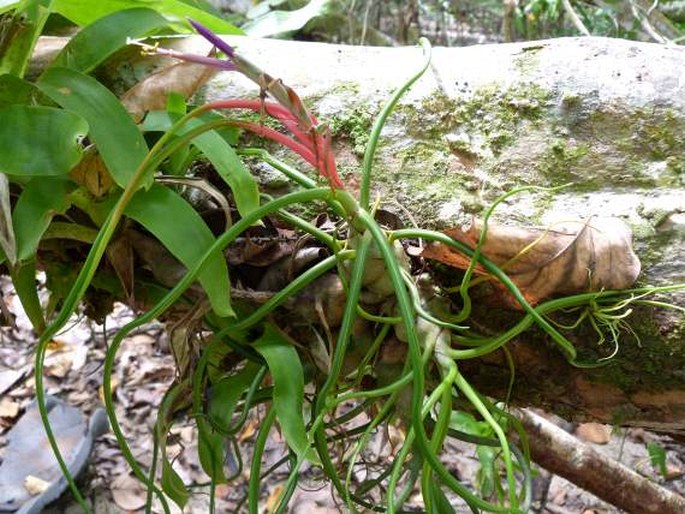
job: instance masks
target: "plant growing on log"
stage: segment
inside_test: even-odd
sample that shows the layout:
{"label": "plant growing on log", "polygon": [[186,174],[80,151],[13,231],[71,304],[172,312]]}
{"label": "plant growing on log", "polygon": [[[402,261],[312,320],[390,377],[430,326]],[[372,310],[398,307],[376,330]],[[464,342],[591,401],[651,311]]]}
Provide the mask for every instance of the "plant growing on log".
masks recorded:
{"label": "plant growing on log", "polygon": [[[214,486],[231,480],[225,468],[226,445],[245,425],[251,412],[263,413],[252,459],[247,500],[250,512],[258,512],[262,459],[269,431],[277,422],[287,443],[290,475],[275,511],[284,512],[305,460],[320,465],[348,507],[399,512],[418,483],[428,512],[451,512],[450,495],[460,495],[475,511],[526,512],[531,500],[529,463],[525,446],[519,449],[507,437],[514,430],[526,441],[517,421],[502,406],[479,394],[460,371],[458,362],[495,352],[532,325],[540,326],[574,366],[597,365],[578,358],[578,351],[549,318],[552,313],[573,308],[589,308],[589,319],[624,319],[610,312],[643,301],[643,294],[674,290],[685,286],[585,292],[532,305],[515,282],[485,255],[485,235],[490,211],[473,246],[441,233],[419,229],[388,229],[377,222],[371,199],[372,166],[381,128],[400,96],[421,76],[428,64],[428,47],[424,66],[394,94],[374,124],[364,158],[358,200],[337,175],[329,132],[306,109],[294,91],[250,64],[206,28],[194,26],[230,58],[226,61],[204,56],[175,55],[181,58],[241,72],[259,84],[262,99],[215,102],[189,110],[180,97],[171,94],[164,112],[151,113],[137,126],[118,99],[85,72],[83,47],[74,42],[34,84],[12,78],[14,98],[1,112],[15,123],[0,138],[22,146],[3,166],[20,197],[3,196],[3,249],[19,295],[40,336],[36,358],[36,390],[46,430],[74,494],[88,511],[59,454],[44,407],[43,363],[47,346],[85,297],[94,310],[97,293],[142,307],[143,313],[117,333],[106,355],[103,395],[112,427],[130,467],[151,493],[168,513],[168,498],[183,507],[190,493],[166,455],[166,437],[177,413],[188,412],[197,422],[200,461]],[[137,463],[115,416],[112,377],[120,344],[132,330],[159,317],[168,319],[179,375],[162,402],[155,431],[155,459],[147,471]],[[277,289],[244,294],[244,301],[233,301],[228,267],[223,252],[260,223],[269,224],[273,218],[313,238],[317,256]],[[466,256],[466,269],[460,287],[461,311],[450,315],[431,282],[413,276],[402,242],[418,239],[438,242]],[[462,325],[470,320],[472,276],[477,267],[502,285],[526,314],[503,334],[487,335]],[[53,283],[54,311],[43,312],[34,289],[35,261],[65,251],[49,244],[55,238],[77,242],[68,249],[84,257],[83,265],[67,289]],[[397,420],[405,436],[388,468],[354,486],[353,474],[375,429]],[[446,441],[454,436],[480,447],[484,466],[481,496],[457,480],[438,459]],[[182,264],[180,276],[147,284],[128,273],[136,241],[158,242],[148,263],[171,255]],[[239,155],[255,156],[286,174],[301,189],[275,199],[263,197]],[[318,170],[327,187],[260,149],[238,147],[237,130],[248,131],[289,148]],[[230,206],[215,234],[190,198],[173,188],[198,184],[214,198],[232,196],[240,219],[234,222]],[[331,231],[288,212],[291,206],[316,202],[337,222]],[[210,160],[217,176],[187,177],[198,151]],[[97,24],[139,19],[142,9],[114,13]],[[261,114],[258,122],[232,115],[243,109]],[[385,506],[371,500],[374,490],[384,490]],[[283,133],[265,124],[267,115],[282,125]],[[46,138],[39,147],[32,138],[36,133]],[[284,322],[299,317],[300,325]]]}

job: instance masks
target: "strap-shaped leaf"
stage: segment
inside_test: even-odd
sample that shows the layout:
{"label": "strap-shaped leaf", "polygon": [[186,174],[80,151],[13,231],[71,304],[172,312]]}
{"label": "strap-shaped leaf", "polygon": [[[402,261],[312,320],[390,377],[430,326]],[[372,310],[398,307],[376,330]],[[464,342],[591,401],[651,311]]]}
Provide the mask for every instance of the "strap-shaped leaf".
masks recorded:
{"label": "strap-shaped leaf", "polygon": [[431,491],[426,493],[431,494],[434,510],[435,512],[439,512],[441,514],[456,514],[455,510],[451,503],[441,488],[439,481],[434,481],[430,483]]}
{"label": "strap-shaped leaf", "polygon": [[156,11],[146,8],[132,8],[113,13],[98,19],[84,28],[74,36],[58,55],[51,65],[53,67],[65,67],[86,73],[89,72],[117,50],[125,46],[128,38],[138,38],[148,35],[170,23]]}
{"label": "strap-shaped leaf", "polygon": [[[52,9],[78,25],[87,25],[100,18],[114,12],[129,8],[132,4],[131,0],[53,0]],[[182,0],[146,0],[145,6],[167,15],[171,15],[177,19],[191,18],[198,21],[212,30],[221,34],[244,34],[241,30],[234,25],[204,10],[192,6]]]}
{"label": "strap-shaped leaf", "polygon": [[16,104],[30,105],[43,104],[50,102],[35,86],[34,84],[25,80],[10,74],[2,74],[0,77],[0,107]]}
{"label": "strap-shaped leaf", "polygon": [[12,105],[0,109],[0,157],[0,171],[10,175],[37,176],[65,175],[79,160],[81,156],[80,139],[88,133],[88,125],[84,119],[77,114],[54,108],[36,106]]}
{"label": "strap-shaped leaf", "polygon": [[237,208],[241,215],[245,216],[259,207],[259,193],[256,181],[253,176],[230,145],[216,132],[210,131],[199,136],[193,140],[194,145],[209,159],[222,179],[228,184],[232,191]]}
{"label": "strap-shaped leaf", "polygon": [[182,479],[174,469],[165,455],[162,460],[162,470],[161,483],[162,489],[178,506],[182,508],[187,504],[190,494]]}
{"label": "strap-shaped leaf", "polygon": [[75,186],[69,179],[58,177],[39,177],[31,180],[25,185],[15,207],[12,215],[17,247],[17,257],[21,261],[31,258],[35,255],[40,240],[50,223],[54,215],[65,212],[70,205],[68,194]]}
{"label": "strap-shaped leaf", "polygon": [[187,405],[188,381],[181,381],[173,384],[167,391],[161,403],[159,414],[155,425],[156,441],[155,453],[159,452],[162,464],[161,483],[162,489],[182,510],[187,503],[190,494],[182,479],[174,469],[167,456],[167,437],[173,421],[174,414]]}
{"label": "strap-shaped leaf", "polygon": [[260,368],[256,363],[248,363],[243,370],[238,373],[224,378],[212,386],[212,392],[209,404],[209,415],[213,422],[224,430],[228,430],[238,402],[242,395],[248,390],[251,383],[254,379]]}
{"label": "strap-shaped leaf", "polygon": [[50,68],[42,75],[37,84],[42,91],[64,108],[78,114],[86,120],[90,128],[89,136],[96,145],[114,181],[124,189],[149,151],[146,143],[134,122],[116,97],[96,80],[77,71],[66,68]]}
{"label": "strap-shaped leaf", "polygon": [[[217,131],[208,131],[193,139],[193,143],[211,162],[219,175],[230,186],[238,210],[243,217],[259,207],[259,189],[255,179],[233,148]],[[169,129],[173,123],[172,116],[165,112],[156,111],[150,113],[143,124],[143,129],[150,131],[164,131]],[[204,122],[212,121],[218,119],[218,115],[208,115],[199,120],[195,119],[189,120],[177,133],[181,135],[199,126]]]}
{"label": "strap-shaped leaf", "polygon": [[201,466],[207,475],[216,483],[225,483],[227,479],[223,469],[225,458],[225,436],[218,432],[205,420],[197,419],[198,437],[198,455]]}
{"label": "strap-shaped leaf", "polygon": [[[197,212],[179,195],[170,189],[159,185],[153,185],[148,191],[140,190],[126,207],[125,214],[137,221],[162,242],[166,248],[188,268],[192,268],[215,241],[213,234]],[[222,254],[218,253],[208,260],[204,268],[199,275],[199,281],[207,294],[214,310],[220,317],[235,316],[230,303],[230,285],[227,266]]]}
{"label": "strap-shaped leaf", "polygon": [[273,407],[287,443],[299,458],[303,456],[313,462],[317,462],[315,455],[310,446],[303,417],[304,381],[303,369],[298,354],[292,345],[272,327],[267,324],[264,333],[253,345],[266,361],[273,380]]}
{"label": "strap-shaped leaf", "polygon": [[40,334],[45,330],[45,321],[41,304],[38,294],[38,288],[36,282],[36,267],[35,259],[31,259],[21,263],[11,270],[11,274],[13,285],[21,302],[23,308],[32,324],[35,331]]}

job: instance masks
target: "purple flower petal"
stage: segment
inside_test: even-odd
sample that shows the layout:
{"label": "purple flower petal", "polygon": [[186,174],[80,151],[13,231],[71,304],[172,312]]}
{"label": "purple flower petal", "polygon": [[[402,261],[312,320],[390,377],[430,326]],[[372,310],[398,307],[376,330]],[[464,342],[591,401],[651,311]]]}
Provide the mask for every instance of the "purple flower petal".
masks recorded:
{"label": "purple flower petal", "polygon": [[234,49],[215,34],[207,28],[192,19],[187,19],[190,23],[200,35],[201,35],[210,42],[217,48],[224,53],[231,59],[235,56]]}
{"label": "purple flower petal", "polygon": [[177,53],[171,56],[184,61],[186,61],[204,65],[228,71],[235,71],[236,67],[234,63],[230,61],[206,56],[184,53]]}

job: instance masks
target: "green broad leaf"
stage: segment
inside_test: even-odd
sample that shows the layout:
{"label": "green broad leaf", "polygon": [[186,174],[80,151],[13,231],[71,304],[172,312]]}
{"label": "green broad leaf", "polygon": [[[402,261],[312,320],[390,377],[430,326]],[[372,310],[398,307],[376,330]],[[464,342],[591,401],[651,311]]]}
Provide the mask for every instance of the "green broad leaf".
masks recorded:
{"label": "green broad leaf", "polygon": [[466,433],[472,435],[482,437],[493,437],[493,431],[490,425],[484,421],[477,421],[474,416],[469,413],[458,410],[452,412],[449,425],[452,428]]}
{"label": "green broad leaf", "polygon": [[187,111],[187,104],[183,95],[178,93],[172,90],[168,95],[167,100],[166,109],[169,113],[173,113],[177,115],[183,116]]}
{"label": "green broad leaf", "polygon": [[[229,186],[232,190],[238,211],[244,216],[259,207],[259,189],[255,179],[233,148],[217,131],[208,131],[193,139],[193,145],[201,151],[210,161],[221,177]],[[161,111],[157,111],[148,115],[143,125],[143,130],[152,131],[163,131],[168,129],[173,121],[170,115]],[[218,116],[207,116],[199,120],[190,120],[177,134],[182,135],[206,122],[215,120]]]}
{"label": "green broad leaf", "polygon": [[[189,166],[194,156],[191,150],[191,144],[185,144],[169,156],[168,163],[165,163],[165,172],[170,175],[179,176],[185,175]],[[174,91],[168,94],[166,111],[174,115],[183,116],[187,111],[187,105],[183,95]],[[166,117],[170,125],[171,121],[168,115]],[[166,128],[161,131],[166,131]]]}
{"label": "green broad leaf", "polygon": [[208,0],[179,0],[183,3],[194,7],[206,12],[210,13],[216,16],[221,17],[222,15],[221,11],[214,5]]}
{"label": "green broad leaf", "polygon": [[[17,6],[17,13],[3,20],[2,37],[0,44],[0,74],[9,73],[18,77],[23,77],[28,65],[36,43],[51,12],[49,1],[33,0],[28,0]],[[0,11],[9,10],[9,5],[0,6]]]}
{"label": "green broad leaf", "polygon": [[39,334],[43,332],[45,328],[45,321],[42,308],[38,294],[38,287],[36,281],[36,269],[35,260],[31,259],[22,263],[11,271],[12,282],[14,287],[21,302],[23,308],[32,324],[35,331]]}
{"label": "green broad leaf", "polygon": [[80,141],[88,132],[88,123],[77,114],[56,108],[13,105],[0,108],[0,156],[0,171],[9,175],[34,176],[45,176],[66,175],[69,171],[81,158],[81,148]]}
{"label": "green broad leaf", "polygon": [[225,444],[224,446],[225,437],[221,434],[215,431],[206,420],[197,418],[198,436],[198,456],[202,467],[205,472],[215,483],[225,483],[227,479],[223,470],[225,458]]}
{"label": "green broad leaf", "polygon": [[9,74],[4,74],[0,76],[0,108],[15,104],[34,105],[42,103],[42,100],[47,100],[37,88],[31,83],[13,75]]}
{"label": "green broad leaf", "polygon": [[[179,195],[170,189],[159,185],[152,185],[148,191],[141,190],[134,196],[126,208],[125,214],[137,221],[161,241],[164,246],[189,269],[194,267],[203,255],[215,241],[213,234],[197,212]],[[227,266],[222,253],[218,252],[208,260],[198,276],[199,281],[209,298],[213,310],[221,317],[234,316],[230,301],[230,285]]]}
{"label": "green broad leaf", "polygon": [[329,0],[311,0],[307,5],[299,9],[290,11],[280,10],[271,10],[249,22],[242,27],[246,34],[253,37],[267,37],[299,30],[315,17],[325,14]]}
{"label": "green broad leaf", "polygon": [[167,457],[167,437],[173,422],[174,414],[187,407],[190,389],[188,380],[173,383],[163,396],[154,430],[156,435],[155,445],[162,462],[161,488],[182,510],[187,503],[189,496],[188,490],[180,476],[173,468]]}
{"label": "green broad leaf", "polygon": [[234,413],[238,402],[244,393],[246,393],[259,370],[259,366],[255,363],[251,363],[238,373],[229,377],[225,377],[212,386],[212,393],[209,402],[208,413],[213,422],[218,426],[225,430],[229,430]]}
{"label": "green broad leaf", "polygon": [[139,7],[114,12],[98,19],[85,27],[73,37],[57,56],[50,67],[66,67],[85,73],[89,72],[120,48],[126,46],[128,38],[140,38],[151,34],[170,23],[157,12],[149,8]]}
{"label": "green broad leaf", "polygon": [[[89,136],[96,145],[113,179],[120,187],[125,188],[148,153],[147,145],[136,125],[117,98],[98,81],[77,71],[66,68],[50,68],[42,75],[37,84],[40,89],[61,106],[80,115],[87,121],[90,128]],[[149,182],[153,181],[150,175]]]}
{"label": "green broad leaf", "polygon": [[162,470],[161,483],[162,489],[169,497],[173,501],[182,509],[183,509],[187,502],[189,497],[189,492],[183,481],[167,459],[163,457],[162,464]]}
{"label": "green broad leaf", "polygon": [[291,449],[299,458],[304,457],[311,462],[318,463],[315,453],[311,449],[303,417],[304,383],[303,369],[298,355],[294,347],[270,325],[266,324],[264,334],[252,345],[265,359],[271,374],[273,382],[273,405],[286,442]]}
{"label": "green broad leaf", "polygon": [[47,229],[54,215],[64,213],[70,206],[69,194],[75,188],[75,184],[69,180],[61,177],[38,177],[29,181],[24,187],[17,202],[12,215],[17,245],[17,257],[19,261],[30,259],[35,256],[40,240]]}
{"label": "green broad leaf", "polygon": [[[221,34],[243,34],[243,31],[232,24],[212,14],[177,0],[53,0],[53,10],[78,25],[85,26],[106,15],[133,7],[145,7],[153,9],[161,14],[174,17],[179,20],[190,18],[199,22],[214,32]],[[185,24],[177,24],[176,29],[186,32],[191,32],[190,25]]]}
{"label": "green broad leaf", "polygon": [[207,157],[223,180],[230,186],[237,208],[242,217],[259,208],[259,190],[255,179],[231,146],[214,130],[203,134],[194,139],[193,144]]}

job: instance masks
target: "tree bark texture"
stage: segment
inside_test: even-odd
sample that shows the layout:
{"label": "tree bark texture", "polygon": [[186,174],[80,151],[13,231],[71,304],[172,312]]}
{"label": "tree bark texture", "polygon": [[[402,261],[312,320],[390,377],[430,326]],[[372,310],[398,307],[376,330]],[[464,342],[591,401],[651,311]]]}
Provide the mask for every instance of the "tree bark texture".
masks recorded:
{"label": "tree bark texture", "polygon": [[[397,214],[408,225],[439,229],[458,226],[481,214],[500,194],[522,185],[553,187],[569,184],[556,192],[534,191],[513,196],[497,209],[494,219],[504,224],[548,226],[558,220],[587,219],[593,215],[622,217],[633,229],[635,249],[643,264],[639,284],[685,283],[685,48],[590,37],[458,48],[434,48],[430,69],[401,101],[382,133],[372,182],[384,208]],[[685,323],[680,312],[638,307],[629,320],[634,334],[624,333],[617,354],[608,366],[597,369],[573,369],[538,330],[529,331],[509,346],[517,369],[513,397],[517,404],[545,407],[571,419],[587,419],[685,433]],[[353,189],[357,183],[363,150],[373,118],[393,91],[418,69],[423,59],[419,48],[369,48],[231,37],[226,39],[245,57],[295,89],[316,114],[332,126],[341,175]],[[169,60],[142,56],[131,48],[121,53],[98,72],[120,93]],[[480,390],[502,398],[510,374],[502,353],[461,365]],[[198,95],[200,100],[258,96],[258,87],[234,73],[219,73]],[[480,322],[487,331],[510,325],[520,313],[485,307]],[[202,54],[210,48],[196,37],[167,43],[179,49]],[[572,342],[592,356],[597,338],[593,331],[579,331]],[[283,179],[268,170],[262,174],[264,190],[283,191]],[[660,298],[685,307],[685,293]],[[38,52],[36,66],[47,56]]]}
{"label": "tree bark texture", "polygon": [[565,478],[626,512],[638,514],[678,514],[685,511],[685,499],[663,487],[645,478],[619,462],[605,456],[589,445],[583,443],[554,424],[529,410],[519,410],[516,414],[522,422],[528,436],[532,460],[546,469]]}

